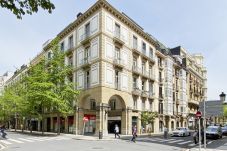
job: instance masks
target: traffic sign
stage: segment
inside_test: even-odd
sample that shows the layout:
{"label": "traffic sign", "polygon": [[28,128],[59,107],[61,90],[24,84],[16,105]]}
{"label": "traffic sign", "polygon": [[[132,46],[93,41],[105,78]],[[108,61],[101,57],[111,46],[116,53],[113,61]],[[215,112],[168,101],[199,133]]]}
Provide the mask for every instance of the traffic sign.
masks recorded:
{"label": "traffic sign", "polygon": [[87,122],[89,120],[88,117],[84,117],[83,120],[85,122]]}
{"label": "traffic sign", "polygon": [[201,118],[202,114],[200,111],[197,111],[196,113],[196,117],[199,118]]}

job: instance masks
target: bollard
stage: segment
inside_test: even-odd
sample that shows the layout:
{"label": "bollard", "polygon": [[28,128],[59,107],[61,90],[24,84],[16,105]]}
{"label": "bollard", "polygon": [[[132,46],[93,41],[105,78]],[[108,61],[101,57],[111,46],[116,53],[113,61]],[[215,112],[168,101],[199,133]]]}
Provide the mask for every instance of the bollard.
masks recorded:
{"label": "bollard", "polygon": [[99,131],[99,139],[102,139],[103,135],[101,131]]}

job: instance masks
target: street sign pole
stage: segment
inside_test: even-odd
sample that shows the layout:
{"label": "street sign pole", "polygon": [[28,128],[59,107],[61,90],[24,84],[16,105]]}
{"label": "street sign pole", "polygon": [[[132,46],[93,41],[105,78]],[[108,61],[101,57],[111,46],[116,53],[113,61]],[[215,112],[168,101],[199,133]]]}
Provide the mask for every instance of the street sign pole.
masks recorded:
{"label": "street sign pole", "polygon": [[198,118],[199,124],[199,151],[201,151],[201,119],[200,121],[202,114],[200,111],[197,111],[196,116]]}
{"label": "street sign pole", "polygon": [[199,119],[199,151],[201,151],[201,131],[200,118]]}
{"label": "street sign pole", "polygon": [[206,111],[205,106],[206,108],[205,103],[205,99],[204,102],[204,106],[203,104],[204,108],[204,149],[206,149],[206,116],[205,115]]}

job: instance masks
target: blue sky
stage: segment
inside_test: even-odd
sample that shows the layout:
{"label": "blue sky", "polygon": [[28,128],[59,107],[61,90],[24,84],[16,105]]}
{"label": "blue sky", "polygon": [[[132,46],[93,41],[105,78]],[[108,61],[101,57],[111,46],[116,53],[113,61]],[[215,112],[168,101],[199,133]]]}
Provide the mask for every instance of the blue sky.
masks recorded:
{"label": "blue sky", "polygon": [[[108,2],[121,11],[125,13],[133,19],[148,32],[168,47],[174,47],[180,45],[184,47],[189,53],[200,53],[204,55],[205,59],[205,65],[208,71],[208,99],[218,99],[221,91],[227,92],[227,83],[226,78],[227,76],[225,59],[227,55],[227,4],[227,0],[191,0],[189,1],[183,0],[114,0],[108,0]],[[56,7],[53,13],[49,14],[42,10],[32,16],[28,15],[24,16],[23,20],[19,20],[7,10],[0,8],[0,46],[0,75],[7,71],[13,71],[18,68],[23,64],[26,63],[41,51],[42,45],[48,39],[52,38],[71,22],[76,18],[77,13],[86,11],[97,0],[68,0],[66,1],[52,0]]]}

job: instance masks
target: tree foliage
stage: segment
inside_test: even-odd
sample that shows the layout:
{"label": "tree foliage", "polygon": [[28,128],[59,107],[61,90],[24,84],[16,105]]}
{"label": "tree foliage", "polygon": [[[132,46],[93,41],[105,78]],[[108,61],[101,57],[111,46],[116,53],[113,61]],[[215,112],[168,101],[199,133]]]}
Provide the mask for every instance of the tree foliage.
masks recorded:
{"label": "tree foliage", "polygon": [[223,108],[224,117],[227,117],[227,105],[225,104],[224,103]]}
{"label": "tree foliage", "polygon": [[143,111],[141,114],[141,121],[142,125],[146,126],[146,125],[150,124],[154,121],[157,116],[158,118],[158,113],[156,112]]}
{"label": "tree foliage", "polygon": [[0,116],[3,117],[8,115],[9,119],[15,112],[21,117],[34,118],[44,119],[44,115],[47,111],[57,113],[58,117],[61,115],[65,115],[73,111],[73,105],[76,101],[76,97],[79,95],[79,91],[75,90],[73,82],[68,79],[68,76],[72,74],[73,66],[65,65],[65,59],[66,55],[65,52],[61,51],[58,44],[60,42],[56,38],[51,44],[51,48],[52,53],[51,58],[48,59],[44,57],[40,59],[38,63],[30,65],[26,73],[27,74],[22,75],[20,80],[4,90],[3,96],[0,99],[1,106],[4,107],[4,111],[7,111],[8,113],[0,111]]}
{"label": "tree foliage", "polygon": [[55,7],[53,3],[52,4],[50,0],[0,0],[0,6],[3,8],[5,8],[11,11],[18,19],[22,19],[22,16],[26,14],[28,14],[32,15],[33,13],[37,13],[40,7],[45,10],[46,10],[50,13],[52,13],[52,10],[56,8]]}

